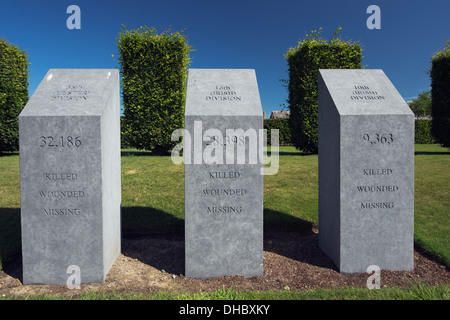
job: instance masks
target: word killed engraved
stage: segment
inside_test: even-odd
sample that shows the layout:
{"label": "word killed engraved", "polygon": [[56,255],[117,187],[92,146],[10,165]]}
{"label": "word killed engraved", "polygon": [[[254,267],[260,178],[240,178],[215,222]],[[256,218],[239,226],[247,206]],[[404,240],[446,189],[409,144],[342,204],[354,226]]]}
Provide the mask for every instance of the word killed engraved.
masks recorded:
{"label": "word killed engraved", "polygon": [[[78,148],[83,144],[79,136],[42,135],[39,139],[39,147],[44,148]],[[91,91],[85,89],[83,85],[76,85],[72,84],[67,86],[65,89],[56,91],[49,97],[53,101],[87,101]],[[39,197],[52,201],[61,202],[69,198],[84,198],[86,194],[83,190],[39,190]],[[41,211],[47,216],[77,216],[81,214],[81,210],[77,208],[63,208],[45,208]],[[59,185],[64,181],[65,184],[69,183],[78,179],[78,174],[74,173],[45,173],[44,177],[44,181],[50,180],[53,181],[57,181]]]}
{"label": "word killed engraved", "polygon": [[376,265],[385,270],[411,270],[413,266],[413,195],[414,157],[413,148],[414,116],[407,104],[386,76],[382,70],[368,70],[320,69],[319,74],[319,228],[319,246],[333,261],[341,273],[345,274],[365,272],[370,265]]}
{"label": "word killed engraved", "polygon": [[[214,197],[229,198],[235,198],[245,196],[247,195],[247,190],[240,188],[210,188],[208,189],[203,189],[203,195],[208,196]],[[242,213],[243,211],[242,206],[236,205],[225,205],[221,206],[209,206],[206,208],[206,212],[215,214],[220,213]],[[214,171],[212,172],[208,172],[209,179],[231,179],[236,180],[242,178],[242,173],[234,171],[229,172],[225,171],[222,172],[218,171]],[[224,218],[223,214],[221,217]]]}
{"label": "word killed engraved", "polygon": [[[42,176],[43,182],[47,182],[47,184],[40,184],[49,188],[45,190],[38,190],[38,197],[49,202],[49,206],[59,206],[56,208],[43,208],[42,213],[47,216],[78,216],[83,212],[78,208],[64,208],[64,203],[67,199],[71,199],[70,204],[74,201],[83,201],[86,196],[86,191],[77,189],[75,190],[71,188],[71,184],[78,181],[80,177],[80,173],[70,172],[54,172],[50,173],[46,173]],[[44,138],[39,146],[42,148],[52,146],[47,143],[43,144],[46,140]],[[79,145],[73,143],[73,146],[80,147],[81,145],[81,141]],[[53,147],[59,147],[56,143]]]}
{"label": "word killed engraved", "polygon": [[21,178],[21,211],[23,278],[24,284],[46,284],[65,285],[67,281],[67,267],[71,265],[79,266],[83,272],[82,283],[102,282],[120,250],[120,149],[120,92],[118,71],[113,69],[50,69],[19,116]]}
{"label": "word killed engraved", "polygon": [[[394,138],[393,134],[389,133],[378,133],[372,134],[364,133],[362,136],[362,140],[370,145],[383,145],[387,146],[394,143]],[[363,193],[369,194],[390,193],[394,193],[398,191],[399,187],[395,185],[358,185],[357,188],[358,192]],[[378,202],[370,201],[361,202],[360,209],[394,209],[394,201],[376,201]],[[362,169],[362,176],[379,176],[379,179],[382,179],[382,176],[389,176],[394,173],[393,169],[383,168],[376,169]]]}
{"label": "word killed engraved", "polygon": [[262,274],[262,177],[260,173],[262,166],[258,161],[258,136],[257,131],[262,129],[262,113],[254,70],[228,69],[191,69],[189,73],[185,114],[185,132],[193,132],[193,143],[188,145],[189,151],[185,155],[185,239],[186,276],[202,278],[229,275],[253,276]]}
{"label": "word killed engraved", "polygon": [[[385,97],[366,85],[354,85],[350,98],[352,100],[385,100]],[[387,132],[382,132],[378,133],[364,133],[362,136],[362,140],[370,145],[385,145],[387,146],[394,143],[394,134]],[[399,187],[395,185],[358,185],[356,187],[358,192],[368,194],[390,193],[399,191]],[[373,201],[364,201],[360,203],[360,209],[394,209],[394,201]],[[362,176],[372,176],[393,175],[393,169],[362,169]]]}
{"label": "word killed engraved", "polygon": [[[70,148],[72,147],[77,148],[81,147],[82,142],[79,136],[57,136],[44,135],[39,138],[39,147],[44,148]],[[83,190],[59,190],[56,188],[53,190],[39,190],[39,197],[53,202],[56,201],[62,202],[66,199],[71,198],[84,198],[86,194]],[[57,181],[59,187],[61,187],[61,183],[68,184],[78,179],[78,173],[44,173],[44,181]],[[75,215],[77,216],[81,214],[81,210],[77,208],[44,208],[42,212],[47,216],[71,216]],[[71,89],[82,88],[82,86],[69,86]],[[76,94],[76,92],[68,91],[67,94]]]}

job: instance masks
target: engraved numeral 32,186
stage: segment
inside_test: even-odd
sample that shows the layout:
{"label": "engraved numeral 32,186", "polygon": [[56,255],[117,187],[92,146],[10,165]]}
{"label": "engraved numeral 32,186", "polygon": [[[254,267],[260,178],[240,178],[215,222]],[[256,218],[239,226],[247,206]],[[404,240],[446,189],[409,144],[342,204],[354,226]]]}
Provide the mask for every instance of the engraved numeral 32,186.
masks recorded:
{"label": "engraved numeral 32,186", "polygon": [[41,136],[39,141],[40,141],[39,147],[80,147],[82,143],[80,139],[80,137],[75,137],[69,136],[63,137]]}

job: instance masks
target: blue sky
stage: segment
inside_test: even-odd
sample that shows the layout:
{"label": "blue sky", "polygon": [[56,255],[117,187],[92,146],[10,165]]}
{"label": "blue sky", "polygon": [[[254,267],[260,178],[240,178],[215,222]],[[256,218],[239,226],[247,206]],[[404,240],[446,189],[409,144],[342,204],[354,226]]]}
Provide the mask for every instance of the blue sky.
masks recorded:
{"label": "blue sky", "polygon": [[[342,39],[357,41],[363,46],[363,64],[369,69],[383,69],[402,96],[408,101],[430,87],[428,71],[431,56],[439,49],[443,48],[446,39],[450,39],[450,0],[413,1],[409,0],[345,0],[341,1],[265,0],[130,0],[126,1],[108,0],[52,0],[30,0],[22,1],[2,0],[0,10],[0,37],[26,50],[31,63],[30,68],[29,91],[31,96],[49,68],[118,68],[117,60],[111,56],[117,57],[116,39],[124,23],[130,30],[142,26],[155,27],[159,33],[171,28],[174,32],[183,30],[193,50],[191,68],[251,68],[256,70],[263,109],[268,116],[272,110],[280,110],[286,103],[287,91],[280,79],[287,79],[287,65],[284,54],[308,33],[322,27],[324,39],[329,39],[338,27],[342,27]],[[70,15],[66,11],[67,7],[74,4],[81,8],[81,30],[69,30],[65,24]],[[381,29],[369,30],[365,24],[370,15],[365,12],[369,5],[378,5],[381,10]]]}

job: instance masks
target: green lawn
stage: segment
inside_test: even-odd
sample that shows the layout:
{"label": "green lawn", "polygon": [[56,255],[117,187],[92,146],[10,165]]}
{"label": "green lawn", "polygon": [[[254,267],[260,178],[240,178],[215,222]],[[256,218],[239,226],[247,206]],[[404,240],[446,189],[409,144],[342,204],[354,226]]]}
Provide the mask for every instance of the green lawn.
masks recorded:
{"label": "green lawn", "polygon": [[[170,157],[149,156],[148,153],[134,150],[122,150],[122,224],[124,232],[167,233],[182,234],[184,225],[184,166],[172,164]],[[450,267],[450,193],[450,151],[435,145],[415,145],[415,235],[416,245],[431,253]],[[264,176],[264,213],[265,225],[269,227],[278,226],[300,230],[309,230],[313,227],[317,227],[318,219],[318,155],[305,155],[297,151],[292,147],[280,147],[280,166],[277,175]],[[0,157],[0,268],[20,253],[20,201],[19,178],[19,154],[14,154]]]}
{"label": "green lawn", "polygon": [[[116,292],[93,292],[85,293],[72,297],[68,297],[52,294],[39,295],[31,297],[27,297],[27,300],[62,300],[66,299],[75,300],[234,300],[328,300],[450,300],[450,285],[443,284],[436,286],[430,286],[426,284],[414,284],[409,288],[384,288],[381,290],[369,290],[365,288],[349,288],[340,290],[324,288],[319,289],[297,290],[250,291],[244,292],[229,288],[229,289],[222,288],[211,292],[206,292],[200,291],[196,293],[176,293],[163,291],[150,294]],[[0,297],[0,300],[5,299],[15,300],[15,297]]]}
{"label": "green lawn", "polygon": [[431,253],[448,266],[450,266],[450,151],[435,145],[416,145],[415,152],[415,208],[414,235],[416,244],[425,250]]}

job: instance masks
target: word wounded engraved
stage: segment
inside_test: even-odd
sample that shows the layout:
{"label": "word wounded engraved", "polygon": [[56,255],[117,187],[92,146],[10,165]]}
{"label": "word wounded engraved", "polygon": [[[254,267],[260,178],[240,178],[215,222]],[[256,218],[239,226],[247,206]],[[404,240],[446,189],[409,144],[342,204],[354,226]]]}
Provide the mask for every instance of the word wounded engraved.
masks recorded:
{"label": "word wounded engraved", "polygon": [[[63,201],[58,205],[62,207],[65,199],[85,198],[87,195],[84,190],[70,189],[63,187],[62,189],[44,190],[40,190],[38,193],[40,198],[49,199],[49,201]],[[49,173],[47,172],[42,174],[45,181],[54,181],[59,184],[63,183],[68,184],[79,179],[79,174],[72,172],[62,172],[64,173],[51,172]],[[57,209],[43,209],[44,214],[48,216],[70,216],[74,215],[77,216],[81,213],[80,209],[75,208],[73,209]],[[53,186],[53,182],[49,184]]]}
{"label": "word wounded engraved", "polygon": [[[203,189],[203,195],[208,196],[231,197],[244,196],[248,193],[246,189],[238,188],[212,188],[210,189]],[[225,205],[223,206],[209,206],[206,208],[208,213],[242,213],[242,207],[238,205],[232,206]],[[216,179],[237,179],[241,178],[241,172],[230,172],[224,171],[222,172],[218,171],[216,172],[209,172],[209,178]]]}
{"label": "word wounded engraved", "polygon": [[236,196],[243,195],[247,194],[247,190],[243,189],[204,189],[203,192],[204,195],[217,196]]}
{"label": "word wounded engraved", "polygon": [[64,191],[60,190],[62,191],[39,191],[39,193],[41,197],[54,198],[80,198],[85,196],[85,195],[84,191],[70,191],[66,190]]}

